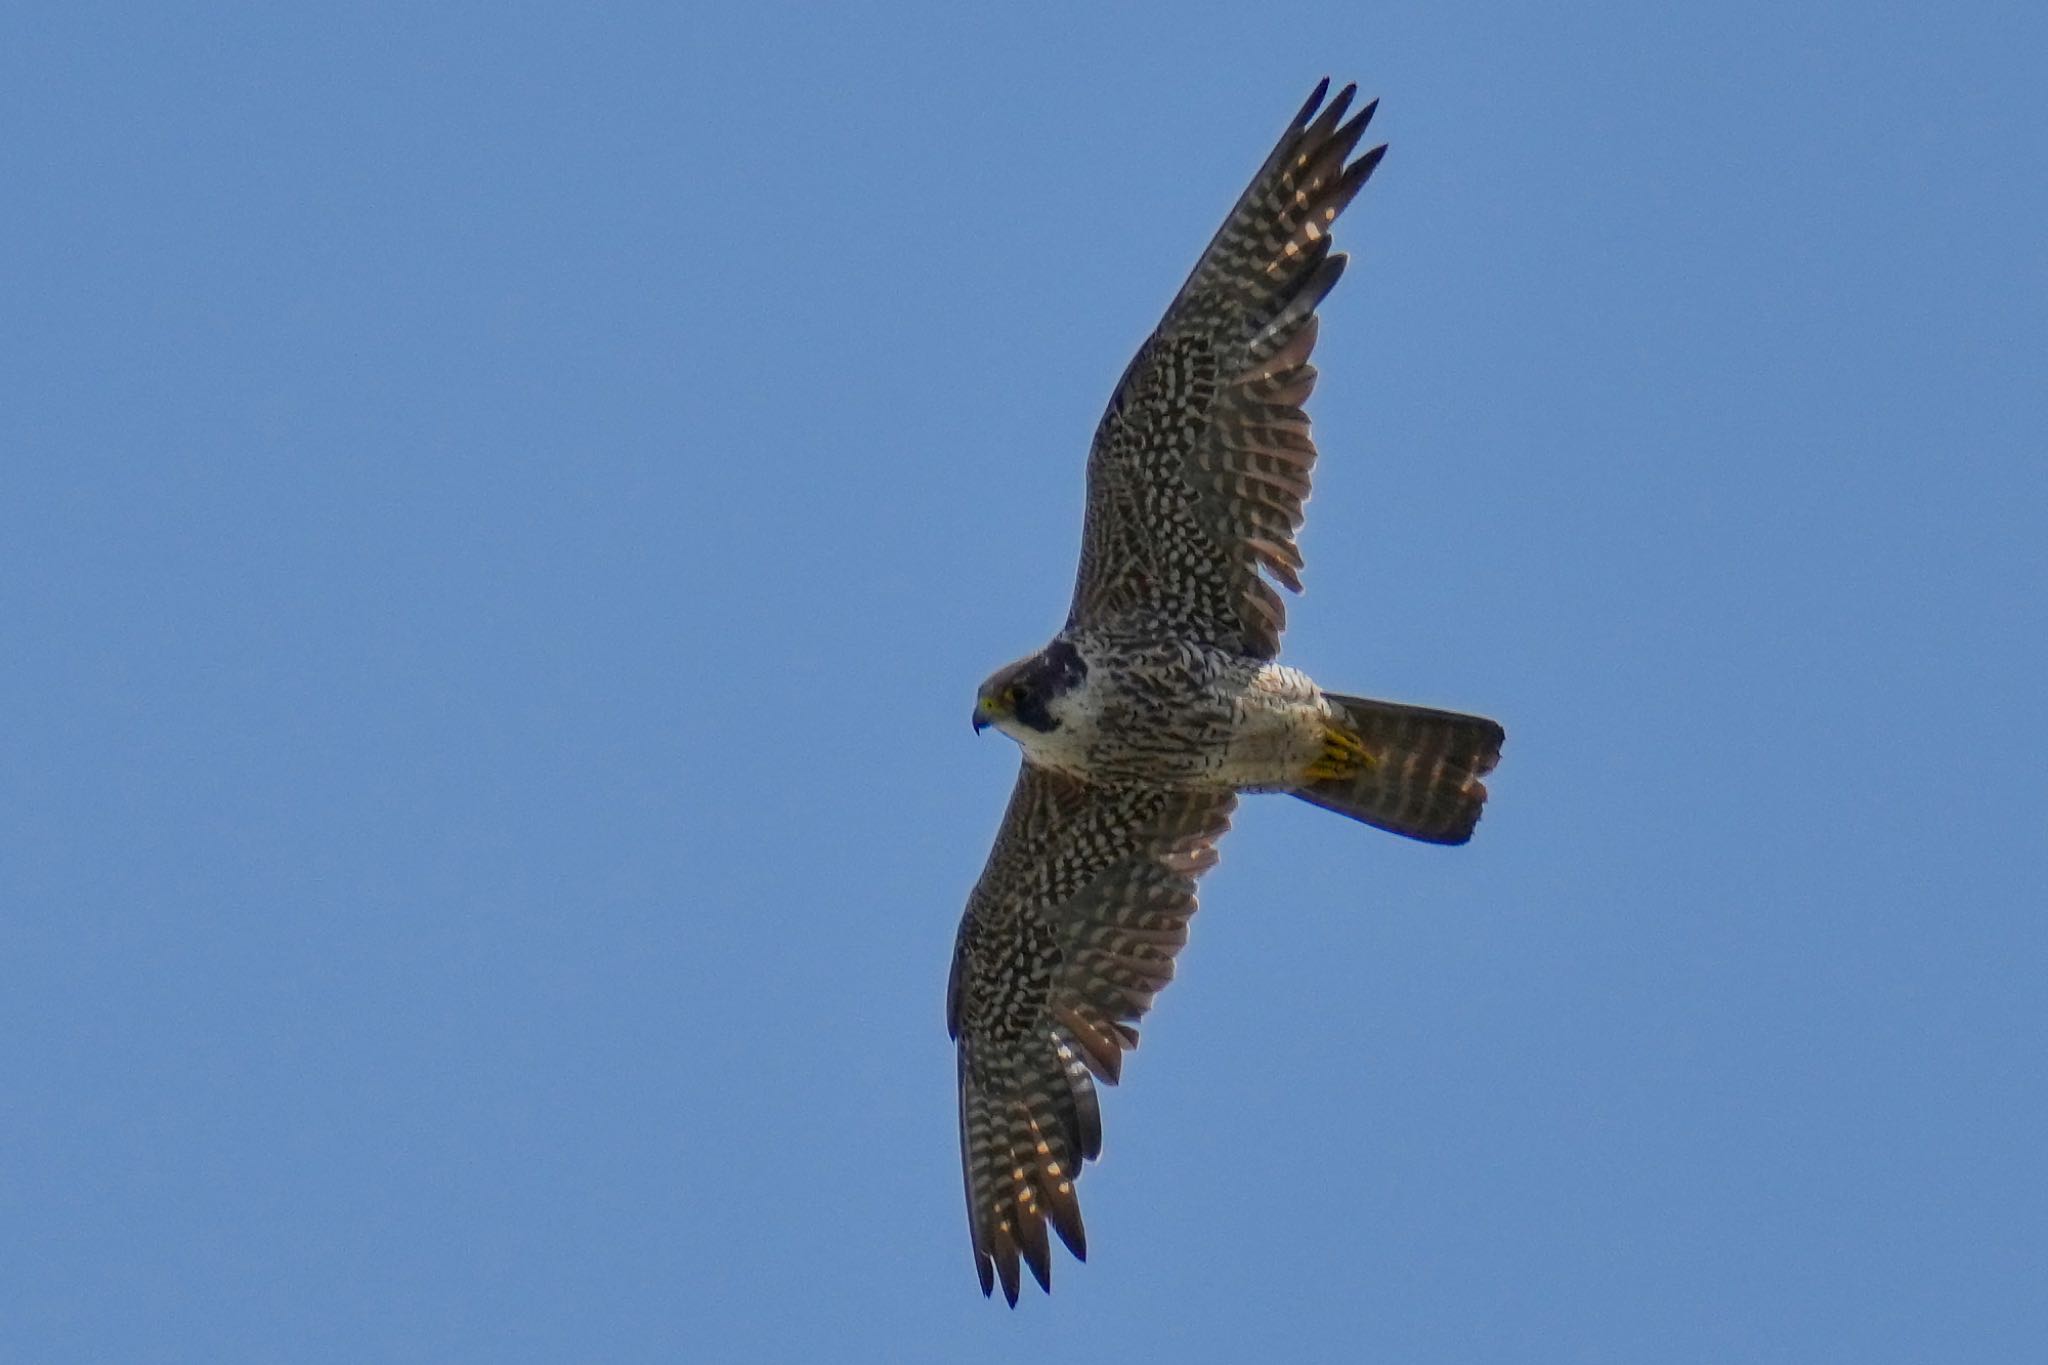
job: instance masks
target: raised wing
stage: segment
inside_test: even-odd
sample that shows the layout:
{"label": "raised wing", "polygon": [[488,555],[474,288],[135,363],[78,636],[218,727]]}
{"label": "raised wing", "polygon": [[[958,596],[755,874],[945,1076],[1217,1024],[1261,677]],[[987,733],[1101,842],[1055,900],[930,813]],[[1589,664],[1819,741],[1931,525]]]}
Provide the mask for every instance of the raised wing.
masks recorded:
{"label": "raised wing", "polygon": [[1080,569],[1069,625],[1097,624],[1134,614],[1251,657],[1273,658],[1285,620],[1284,606],[1259,569],[1296,592],[1303,560],[1296,543],[1316,452],[1302,407],[1316,379],[1308,360],[1317,335],[1316,307],[1340,277],[1347,257],[1330,252],[1329,228],[1381,160],[1383,145],[1346,164],[1378,102],[1343,122],[1356,88],[1348,85],[1324,107],[1325,79],[1300,111],[1197,263],[1191,275],[1119,383],[1094,438]]}
{"label": "raised wing", "polygon": [[984,1294],[999,1280],[1010,1304],[1018,1299],[1020,1258],[1049,1291],[1049,1223],[1076,1257],[1085,1260],[1085,1234],[1074,1187],[1082,1162],[1100,1154],[1101,1130],[1093,1078],[1116,1083],[1124,1051],[1137,1045],[1136,1023],[1170,978],[1195,905],[1195,878],[1216,862],[1215,842],[1228,826],[1234,795],[1100,787],[1025,764],[987,865],[969,900],[957,937],[947,1003],[949,1031],[957,1043],[962,1154],[973,1254]]}

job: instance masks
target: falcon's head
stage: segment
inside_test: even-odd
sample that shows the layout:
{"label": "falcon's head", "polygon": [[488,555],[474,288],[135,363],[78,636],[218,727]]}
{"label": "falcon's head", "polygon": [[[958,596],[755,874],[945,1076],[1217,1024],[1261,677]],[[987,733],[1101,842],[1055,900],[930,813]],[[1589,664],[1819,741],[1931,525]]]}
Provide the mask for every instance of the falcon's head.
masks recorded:
{"label": "falcon's head", "polygon": [[1088,669],[1078,650],[1065,640],[1056,640],[1044,650],[1000,668],[980,686],[972,725],[977,733],[992,724],[1021,740],[1024,736],[1019,731],[1049,733],[1061,724],[1054,703],[1084,683]]}

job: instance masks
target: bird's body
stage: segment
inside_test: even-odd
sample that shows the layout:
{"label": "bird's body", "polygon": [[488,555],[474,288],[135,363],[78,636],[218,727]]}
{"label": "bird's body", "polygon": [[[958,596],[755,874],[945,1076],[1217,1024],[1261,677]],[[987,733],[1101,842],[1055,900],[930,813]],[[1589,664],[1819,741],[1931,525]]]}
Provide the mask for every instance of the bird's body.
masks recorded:
{"label": "bird's body", "polygon": [[1112,626],[1061,633],[1048,652],[1072,651],[1080,666],[1074,686],[1047,699],[1043,726],[1038,717],[1000,716],[991,722],[1019,743],[1031,764],[1082,780],[1109,784],[1138,783],[1185,791],[1247,791],[1291,788],[1320,755],[1330,713],[1319,689],[1300,671],[1187,639]]}
{"label": "bird's body", "polygon": [[975,728],[994,726],[1020,743],[1024,763],[995,844],[960,924],[948,989],[947,1024],[957,1043],[961,1141],[974,1261],[985,1294],[998,1283],[1014,1305],[1023,1264],[1049,1288],[1049,1228],[1079,1257],[1086,1246],[1074,1181],[1102,1144],[1096,1082],[1115,1083],[1141,1017],[1170,978],[1195,905],[1194,880],[1212,864],[1240,792],[1279,791],[1414,839],[1453,845],[1470,839],[1504,735],[1490,719],[1332,693],[1276,660],[1286,613],[1273,584],[1298,591],[1303,560],[1296,539],[1317,453],[1302,406],[1315,383],[1316,307],[1340,277],[1346,258],[1330,253],[1330,227],[1376,166],[1384,147],[1350,159],[1374,106],[1345,121],[1351,87],[1324,106],[1324,81],[1283,135],[1116,388],[1091,447],[1081,563],[1067,624],[1047,647],[991,674],[976,699]]}

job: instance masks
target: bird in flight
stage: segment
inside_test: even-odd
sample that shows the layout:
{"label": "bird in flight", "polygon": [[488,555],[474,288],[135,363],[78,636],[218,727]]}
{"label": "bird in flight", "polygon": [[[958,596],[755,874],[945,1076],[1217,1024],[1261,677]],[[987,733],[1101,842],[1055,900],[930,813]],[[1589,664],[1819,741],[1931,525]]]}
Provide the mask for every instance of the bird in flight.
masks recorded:
{"label": "bird in flight", "polygon": [[1100,1155],[1101,1131],[1095,1080],[1115,1084],[1138,1021],[1170,978],[1196,904],[1195,879],[1213,865],[1239,792],[1284,792],[1379,828],[1431,843],[1460,844],[1471,838],[1505,734],[1491,719],[1327,692],[1276,659],[1286,613],[1270,579],[1298,593],[1303,560],[1296,543],[1316,454],[1302,406],[1315,383],[1316,308],[1341,277],[1347,257],[1331,252],[1330,228],[1382,159],[1384,145],[1352,157],[1378,102],[1348,118],[1354,85],[1325,102],[1326,78],[1290,123],[1117,386],[1092,441],[1079,573],[1067,622],[1046,648],[997,670],[978,689],[973,728],[997,727],[1023,748],[1022,768],[993,849],[959,926],[947,995],[948,1030],[956,1042],[961,1146],[973,1257],[982,1290],[1017,1303],[1021,1261],[1050,1290],[1049,1226],[1079,1260],[1087,1247],[1075,1188],[1082,1164]]}

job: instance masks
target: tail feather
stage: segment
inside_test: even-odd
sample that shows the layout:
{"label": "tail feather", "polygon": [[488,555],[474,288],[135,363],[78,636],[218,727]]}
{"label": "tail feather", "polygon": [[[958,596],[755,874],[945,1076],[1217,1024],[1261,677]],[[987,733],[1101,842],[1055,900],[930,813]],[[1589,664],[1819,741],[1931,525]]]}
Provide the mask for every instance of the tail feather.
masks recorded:
{"label": "tail feather", "polygon": [[1293,793],[1304,800],[1388,831],[1428,842],[1460,845],[1470,839],[1488,792],[1480,779],[1495,767],[1504,739],[1503,727],[1485,718],[1349,696],[1324,694],[1337,713],[1323,757]]}

